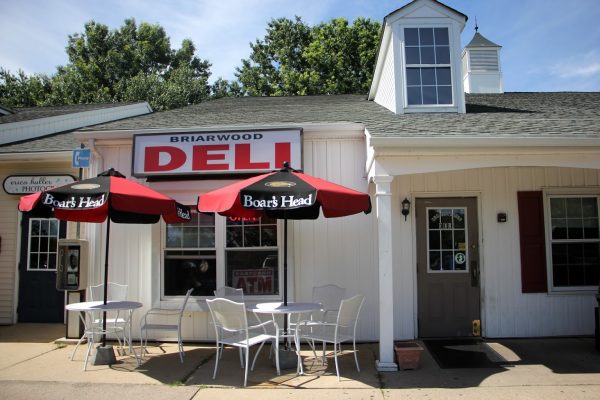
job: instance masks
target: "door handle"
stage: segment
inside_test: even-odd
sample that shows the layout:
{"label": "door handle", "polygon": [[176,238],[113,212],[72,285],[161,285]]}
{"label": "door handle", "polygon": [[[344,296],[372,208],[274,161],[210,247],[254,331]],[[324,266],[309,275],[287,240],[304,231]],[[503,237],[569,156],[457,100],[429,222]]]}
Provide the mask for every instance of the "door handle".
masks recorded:
{"label": "door handle", "polygon": [[470,262],[471,282],[471,286],[474,287],[478,287],[479,285],[479,267],[477,261],[472,261]]}

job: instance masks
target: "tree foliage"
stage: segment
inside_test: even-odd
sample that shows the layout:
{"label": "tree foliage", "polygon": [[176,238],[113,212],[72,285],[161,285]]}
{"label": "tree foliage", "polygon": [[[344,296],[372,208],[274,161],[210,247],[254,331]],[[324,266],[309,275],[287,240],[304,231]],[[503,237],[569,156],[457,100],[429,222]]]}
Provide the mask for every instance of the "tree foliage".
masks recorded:
{"label": "tree foliage", "polygon": [[105,25],[91,21],[85,24],[83,33],[77,33],[69,36],[66,48],[69,62],[66,66],[59,66],[55,75],[48,77],[44,75],[26,76],[21,70],[15,75],[0,69],[0,103],[10,106],[30,106],[122,101],[148,101],[154,109],[162,110],[200,102],[207,99],[210,93],[208,82],[210,74],[210,63],[195,56],[196,49],[192,41],[185,38],[178,50],[172,49],[169,38],[163,28],[158,24],[141,23],[138,27],[134,19],[127,19],[121,27],[112,31]]}
{"label": "tree foliage", "polygon": [[299,16],[294,19],[281,18],[271,20],[268,24],[265,37],[250,44],[251,54],[236,70],[237,82],[218,78],[211,87],[208,83],[211,63],[196,56],[196,48],[190,39],[183,40],[179,49],[172,49],[168,35],[160,25],[144,23],[137,25],[134,19],[126,19],[121,27],[111,31],[106,25],[92,21],[85,24],[83,32],[69,35],[66,48],[68,59],[67,65],[57,67],[56,73],[51,76],[36,74],[28,76],[21,70],[14,74],[0,67],[0,104],[12,107],[127,101],[148,101],[154,110],[163,110],[201,102],[211,98],[248,95],[263,96],[366,93],[369,89],[382,25],[369,19],[358,18],[351,25],[343,17],[310,27]]}
{"label": "tree foliage", "polygon": [[358,18],[351,24],[344,18],[339,18],[311,27],[304,23],[299,16],[293,20],[284,18],[270,20],[265,37],[250,44],[252,52],[249,58],[242,60],[242,66],[236,69],[236,76],[240,81],[244,93],[254,96],[330,94],[364,93],[368,91],[375,63],[381,28],[380,24],[369,19]]}

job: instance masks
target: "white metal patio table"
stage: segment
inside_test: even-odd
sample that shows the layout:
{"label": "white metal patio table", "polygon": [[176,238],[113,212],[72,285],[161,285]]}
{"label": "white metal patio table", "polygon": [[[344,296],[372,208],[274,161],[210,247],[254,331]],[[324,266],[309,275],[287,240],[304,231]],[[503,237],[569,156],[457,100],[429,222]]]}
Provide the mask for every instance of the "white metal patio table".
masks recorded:
{"label": "white metal patio table", "polygon": [[[302,302],[289,302],[285,306],[283,302],[268,302],[264,303],[258,303],[254,305],[248,305],[247,310],[256,314],[270,314],[272,317],[276,328],[280,333],[280,329],[276,321],[276,315],[288,315],[309,314],[322,308],[322,305],[318,303]],[[300,344],[295,331],[292,335],[286,331],[281,331],[284,332],[278,336],[282,338],[293,338],[295,343],[298,362],[298,369],[300,374],[304,374],[303,365],[300,355]]]}
{"label": "white metal patio table", "polygon": [[142,303],[134,301],[108,301],[105,305],[103,301],[91,301],[87,302],[83,302],[67,304],[65,308],[69,311],[79,312],[80,318],[84,325],[84,336],[88,342],[87,344],[88,348],[86,354],[84,366],[85,371],[87,367],[87,363],[90,351],[94,343],[94,336],[104,333],[101,328],[97,328],[94,322],[96,313],[100,313],[114,311],[126,311],[127,313],[124,335],[126,334],[129,345],[129,352],[133,354],[136,359],[137,364],[139,365],[139,360],[137,354],[132,346],[131,333],[131,323],[132,315],[134,310],[142,307]]}

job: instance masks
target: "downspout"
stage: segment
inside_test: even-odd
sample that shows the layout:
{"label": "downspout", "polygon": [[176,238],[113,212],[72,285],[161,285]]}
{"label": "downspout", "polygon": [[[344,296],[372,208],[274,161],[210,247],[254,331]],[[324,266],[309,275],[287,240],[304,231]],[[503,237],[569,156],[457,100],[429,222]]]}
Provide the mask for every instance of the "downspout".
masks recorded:
{"label": "downspout", "polygon": [[98,158],[99,162],[99,167],[96,171],[103,171],[104,167],[104,159],[102,155],[95,146],[95,139],[90,139],[89,142],[89,147],[94,155]]}

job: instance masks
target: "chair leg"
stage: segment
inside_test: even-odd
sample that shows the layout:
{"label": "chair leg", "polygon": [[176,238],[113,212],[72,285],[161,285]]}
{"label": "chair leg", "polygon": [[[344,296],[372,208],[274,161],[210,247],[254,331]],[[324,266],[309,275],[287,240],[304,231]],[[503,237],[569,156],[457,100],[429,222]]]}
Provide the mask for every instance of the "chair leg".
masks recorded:
{"label": "chair leg", "polygon": [[143,360],[143,358],[146,352],[147,338],[147,330],[141,328],[140,335],[140,360]]}
{"label": "chair leg", "polygon": [[88,337],[87,349],[85,358],[84,363],[84,371],[88,370],[87,369],[87,366],[89,355],[93,346],[94,342],[93,337],[93,331],[91,337]]}
{"label": "chair leg", "polygon": [[71,360],[73,360],[75,354],[78,348],[83,341],[86,337],[86,336],[85,332],[78,341],[71,355]]}
{"label": "chair leg", "polygon": [[338,346],[340,345],[335,342],[333,343],[334,347],[334,355],[336,370],[337,377],[338,379],[338,383],[340,380],[340,376],[339,371],[337,355],[338,351],[337,345]]}
{"label": "chair leg", "polygon": [[244,387],[248,386],[247,385],[248,368],[249,360],[249,348],[246,348],[245,351],[245,372],[244,383]]}
{"label": "chair leg", "polygon": [[353,349],[355,361],[358,373],[359,371],[360,373],[359,363],[358,363],[356,347],[355,339],[353,339]]}
{"label": "chair leg", "polygon": [[281,375],[279,357],[279,340],[276,340],[275,349],[276,368],[278,376],[279,375]]}
{"label": "chair leg", "polygon": [[[255,363],[259,354],[261,350],[264,345],[264,342],[262,342],[259,347],[255,354],[254,359],[253,357],[253,362],[251,366],[251,371],[255,370],[254,369]],[[248,351],[249,351],[249,349],[245,350]]]}
{"label": "chair leg", "polygon": [[183,363],[183,359],[184,353],[182,343],[181,333],[179,329],[178,331],[178,348],[180,360],[181,363]]}
{"label": "chair leg", "polygon": [[223,351],[222,344],[217,341],[216,350],[216,358],[214,370],[213,375],[213,381],[216,377],[216,375],[218,367],[219,360],[221,356]]}

